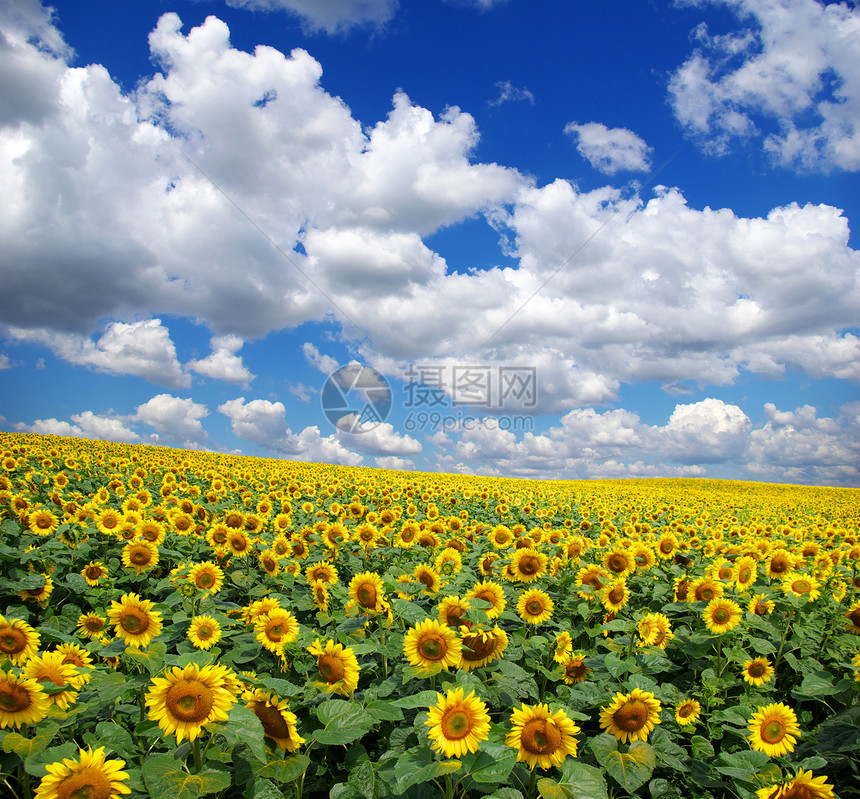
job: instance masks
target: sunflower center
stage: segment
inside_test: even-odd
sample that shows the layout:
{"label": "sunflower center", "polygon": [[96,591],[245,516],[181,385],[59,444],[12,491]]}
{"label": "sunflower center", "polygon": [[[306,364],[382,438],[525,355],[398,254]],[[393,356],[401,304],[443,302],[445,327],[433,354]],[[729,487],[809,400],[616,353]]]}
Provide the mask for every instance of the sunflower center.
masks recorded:
{"label": "sunflower center", "polygon": [[659,547],[660,552],[664,554],[669,554],[673,551],[674,547],[673,542],[666,540],[660,542]]}
{"label": "sunflower center", "polygon": [[627,560],[618,555],[614,555],[609,560],[607,565],[610,570],[616,573],[623,572],[627,567]]}
{"label": "sunflower center", "polygon": [[418,581],[422,583],[426,588],[432,588],[434,582],[433,575],[428,572],[421,572],[418,576]]}
{"label": "sunflower center", "polygon": [[779,574],[784,572],[788,570],[788,564],[785,560],[781,559],[774,559],[770,565],[770,571],[775,574]]}
{"label": "sunflower center", "polygon": [[203,723],[209,716],[213,708],[214,700],[212,690],[204,683],[195,679],[183,679],[172,686],[167,693],[165,703],[171,714],[182,722],[198,724]]}
{"label": "sunflower center", "polygon": [[624,597],[624,590],[623,586],[616,586],[608,593],[607,597],[612,603],[616,604],[622,601]]}
{"label": "sunflower center", "polygon": [[860,628],[860,609],[857,609],[845,614],[849,621],[856,627]]}
{"label": "sunflower center", "polygon": [[137,565],[145,565],[149,563],[151,559],[151,554],[148,549],[142,548],[135,548],[130,555],[130,560]]}
{"label": "sunflower center", "polygon": [[197,576],[196,583],[197,587],[206,589],[211,587],[214,585],[215,581],[214,575],[209,572],[203,572]]}
{"label": "sunflower center", "polygon": [[29,692],[21,686],[7,683],[0,690],[0,706],[6,713],[16,713],[24,710],[30,706],[31,702],[31,696]]}
{"label": "sunflower center", "polygon": [[88,617],[84,623],[84,627],[90,632],[99,632],[103,629],[104,625],[104,621],[100,618],[96,617]]}
{"label": "sunflower center", "polygon": [[797,580],[792,583],[792,590],[798,593],[809,593],[811,589],[810,583],[805,580]]}
{"label": "sunflower center", "polygon": [[230,545],[232,549],[236,552],[241,552],[248,548],[248,541],[243,537],[236,537],[231,540]]}
{"label": "sunflower center", "polygon": [[91,566],[86,569],[86,577],[92,580],[96,580],[100,579],[101,575],[101,568],[97,566]]}
{"label": "sunflower center", "polygon": [[27,642],[26,636],[19,630],[12,628],[8,628],[0,632],[0,652],[6,655],[12,655],[21,652],[26,648]]}
{"label": "sunflower center", "polygon": [[448,709],[441,719],[441,727],[444,737],[449,740],[459,740],[465,737],[470,733],[472,724],[469,714],[462,709],[458,708]]}
{"label": "sunflower center", "polygon": [[539,563],[534,557],[526,556],[519,561],[518,568],[521,573],[530,576],[536,574],[539,570]]}
{"label": "sunflower center", "polygon": [[755,662],[753,662],[748,668],[748,672],[749,676],[754,678],[758,678],[764,675],[766,671],[764,664]]}
{"label": "sunflower center", "polygon": [[137,609],[132,608],[124,611],[120,617],[120,626],[127,632],[134,634],[142,634],[146,632],[150,625],[150,619],[146,614]]}
{"label": "sunflower center", "polygon": [[113,793],[109,779],[100,769],[88,766],[66,777],[56,788],[56,795],[58,799],[108,799]]}
{"label": "sunflower center", "polygon": [[582,679],[587,675],[588,671],[583,662],[572,661],[565,665],[565,672],[566,676],[577,681]]}
{"label": "sunflower center", "polygon": [[359,587],[356,593],[359,603],[366,608],[375,608],[377,603],[377,592],[375,588],[372,584],[366,583]]}
{"label": "sunflower center", "polygon": [[757,603],[754,609],[755,616],[756,615],[762,616],[767,614],[767,607],[762,603]]}
{"label": "sunflower center", "polygon": [[324,654],[319,656],[318,661],[318,668],[321,675],[330,685],[336,683],[345,678],[345,667],[343,661],[339,658],[332,655]]}
{"label": "sunflower center", "polygon": [[750,567],[746,566],[740,569],[738,573],[738,578],[739,582],[744,583],[748,582],[751,577],[751,571]]}
{"label": "sunflower center", "polygon": [[538,599],[531,599],[526,603],[525,607],[528,615],[535,616],[541,615],[543,613],[544,609],[543,603]]}
{"label": "sunflower center", "polygon": [[418,644],[417,648],[423,659],[434,662],[443,660],[447,653],[448,648],[446,643],[441,636],[431,634],[422,638]]}
{"label": "sunflower center", "polygon": [[765,743],[772,745],[779,743],[785,737],[786,731],[785,725],[780,721],[776,719],[772,719],[763,725],[760,731],[760,736]]}
{"label": "sunflower center", "polygon": [[728,610],[723,607],[719,607],[714,610],[712,615],[712,619],[714,623],[721,625],[728,623],[730,619],[730,614]]}
{"label": "sunflower center", "polygon": [[627,732],[635,732],[642,729],[645,725],[647,721],[649,713],[648,706],[642,701],[638,699],[634,699],[627,702],[615,712],[613,719],[616,726]]}
{"label": "sunflower center", "polygon": [[688,704],[680,706],[677,712],[678,716],[682,718],[687,718],[692,715],[693,711],[693,707]]}
{"label": "sunflower center", "polygon": [[264,730],[264,734],[269,737],[275,739],[284,739],[290,737],[290,730],[280,711],[264,702],[254,702],[253,712],[260,720]]}
{"label": "sunflower center", "polygon": [[196,632],[197,637],[202,640],[207,640],[211,638],[214,634],[214,630],[210,626],[206,625],[201,625]]}
{"label": "sunflower center", "polygon": [[464,660],[471,661],[478,661],[490,656],[494,652],[496,645],[495,639],[491,636],[476,635],[474,636],[468,636],[463,639],[463,643],[462,656]]}
{"label": "sunflower center", "polygon": [[561,733],[556,725],[546,719],[532,719],[524,725],[521,735],[521,746],[528,752],[535,755],[542,755],[551,754],[559,748],[562,742]]}
{"label": "sunflower center", "polygon": [[276,621],[266,625],[266,637],[273,641],[280,641],[283,637],[285,633],[285,629],[283,623],[280,621]]}

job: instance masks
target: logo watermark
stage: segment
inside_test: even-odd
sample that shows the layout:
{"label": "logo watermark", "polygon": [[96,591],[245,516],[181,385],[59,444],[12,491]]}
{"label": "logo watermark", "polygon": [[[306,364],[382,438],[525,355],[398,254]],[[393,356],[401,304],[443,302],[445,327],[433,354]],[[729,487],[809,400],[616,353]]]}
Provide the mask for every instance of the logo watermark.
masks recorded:
{"label": "logo watermark", "polygon": [[[531,432],[534,428],[533,410],[538,406],[537,368],[533,366],[486,364],[410,364],[405,373],[402,408],[408,411],[404,424],[406,432],[447,432],[492,429]],[[367,433],[386,421],[391,411],[393,398],[390,385],[383,375],[371,367],[352,361],[330,375],[323,386],[321,397],[322,407],[328,421],[338,430],[353,434]],[[485,409],[486,413],[479,416],[479,409]],[[517,410],[525,413],[513,414]]]}

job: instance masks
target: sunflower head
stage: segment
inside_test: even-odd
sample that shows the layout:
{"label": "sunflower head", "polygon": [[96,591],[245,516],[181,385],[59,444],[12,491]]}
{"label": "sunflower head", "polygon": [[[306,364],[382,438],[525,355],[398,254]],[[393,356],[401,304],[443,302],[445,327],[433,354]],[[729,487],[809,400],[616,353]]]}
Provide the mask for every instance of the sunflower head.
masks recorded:
{"label": "sunflower head", "polygon": [[524,621],[530,624],[537,625],[541,624],[549,619],[552,615],[554,608],[554,603],[547,593],[539,589],[535,588],[525,592],[520,597],[517,604],[517,612]]}
{"label": "sunflower head", "polygon": [[512,730],[505,738],[506,744],[518,750],[517,761],[525,761],[532,770],[537,766],[546,769],[560,765],[568,755],[575,757],[577,752],[577,735],[581,730],[562,710],[552,713],[546,704],[539,704],[531,707],[523,704],[520,709],[515,709],[511,717]]}
{"label": "sunflower head", "polygon": [[461,657],[461,643],[458,634],[446,624],[433,619],[427,619],[409,630],[404,639],[404,653],[410,665],[421,670],[425,676],[437,673],[442,670],[456,667]]}
{"label": "sunflower head", "polygon": [[272,694],[258,689],[244,691],[243,697],[246,701],[246,707],[250,708],[261,721],[265,737],[269,739],[282,751],[296,752],[299,747],[306,740],[297,732],[297,718],[289,709],[287,700],[283,700]]}
{"label": "sunflower head", "polygon": [[93,751],[91,748],[79,750],[77,759],[69,758],[44,766],[47,774],[43,777],[33,799],[56,799],[68,797],[92,797],[100,799],[116,799],[122,795],[131,793],[131,788],[125,784],[129,779],[129,775],[124,771],[125,761],[105,758],[105,749],[101,747]]}
{"label": "sunflower head", "polygon": [[354,651],[329,639],[324,646],[318,639],[306,650],[317,658],[317,668],[321,681],[315,682],[316,686],[328,693],[336,693],[347,696],[357,689],[360,670]]}
{"label": "sunflower head", "polygon": [[652,693],[635,689],[628,694],[617,693],[608,707],[603,708],[600,717],[600,726],[622,742],[641,740],[645,741],[655,725],[660,723],[661,704]]}
{"label": "sunflower head", "polygon": [[763,752],[770,757],[779,756],[792,751],[800,732],[796,716],[793,710],[781,702],[759,707],[750,719],[748,725],[750,733],[749,741],[752,749]]}
{"label": "sunflower head", "polygon": [[10,672],[0,673],[0,730],[9,727],[18,727],[24,724],[36,724],[45,718],[51,705],[50,697],[44,691],[42,686],[37,680],[21,675],[14,674]]}
{"label": "sunflower head", "polygon": [[6,660],[17,665],[25,662],[36,655],[40,640],[40,635],[34,628],[25,621],[14,619],[7,620],[0,614],[0,664]]}
{"label": "sunflower head", "polygon": [[675,718],[677,723],[681,726],[687,726],[695,723],[698,719],[700,715],[701,709],[700,703],[694,699],[685,699],[676,706],[675,713]]}
{"label": "sunflower head", "polygon": [[448,690],[446,695],[437,694],[437,704],[429,708],[428,719],[424,722],[429,728],[428,734],[431,740],[431,748],[440,752],[447,758],[456,758],[477,750],[481,742],[489,737],[490,719],[486,704],[472,692],[467,697],[463,688]]}

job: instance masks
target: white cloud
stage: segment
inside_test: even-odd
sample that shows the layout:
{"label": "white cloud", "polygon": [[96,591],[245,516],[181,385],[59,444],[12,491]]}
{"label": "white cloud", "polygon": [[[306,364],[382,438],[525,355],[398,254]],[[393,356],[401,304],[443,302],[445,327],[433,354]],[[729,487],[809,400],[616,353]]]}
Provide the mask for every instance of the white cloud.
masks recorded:
{"label": "white cloud", "polygon": [[711,151],[721,153],[729,149],[736,139],[763,138],[763,146],[781,165],[810,170],[860,170],[860,75],[855,65],[860,61],[860,10],[846,3],[821,3],[816,0],[687,0],[689,5],[719,4],[731,7],[745,27],[738,32],[712,36],[703,22],[696,31],[699,49],[673,74],[668,87],[676,118]]}
{"label": "white cloud", "polygon": [[324,354],[321,354],[316,346],[310,342],[305,342],[302,346],[302,351],[309,364],[324,374],[329,375],[336,371],[339,365],[336,359]]}
{"label": "white cloud", "polygon": [[398,0],[227,0],[228,5],[254,10],[271,11],[285,11],[301,17],[307,29],[311,31],[324,31],[330,34],[345,31],[353,27],[368,24],[380,26],[389,21],[394,15],[399,5]]}
{"label": "white cloud", "polygon": [[196,403],[189,398],[184,399],[167,394],[159,394],[137,407],[135,419],[155,429],[160,435],[165,436],[178,448],[197,449],[207,448],[208,435],[199,419],[205,418],[209,412],[205,405]]}
{"label": "white cloud", "polygon": [[232,432],[239,438],[251,441],[267,449],[290,455],[297,455],[303,450],[298,439],[289,429],[286,422],[286,409],[283,403],[259,399],[252,400],[246,403],[243,396],[224,403],[218,407],[218,411],[230,419]]}
{"label": "white cloud", "polygon": [[[420,453],[423,449],[422,444],[407,434],[402,434],[396,431],[391,423],[386,422],[377,424],[360,424],[354,419],[354,415],[350,415],[340,420],[337,435],[339,440],[351,449],[373,455],[412,455]],[[351,430],[357,431],[352,434]]]}
{"label": "white cloud", "polygon": [[155,383],[170,387],[190,387],[190,377],[184,373],[177,359],[176,351],[168,329],[162,326],[160,318],[127,324],[120,322],[110,323],[96,342],[88,337],[70,333],[59,333],[44,329],[9,328],[7,332],[11,338],[46,345],[57,355],[72,364],[87,366],[106,373],[134,375]]}
{"label": "white cloud", "polygon": [[608,128],[601,123],[593,122],[582,124],[571,122],[565,126],[564,130],[576,143],[578,153],[596,169],[607,174],[614,174],[619,171],[648,171],[651,167],[649,156],[650,149],[645,141],[633,132],[625,128]]}
{"label": "white cloud", "polygon": [[534,93],[526,88],[515,87],[510,81],[502,81],[496,83],[496,87],[499,91],[499,96],[488,103],[491,107],[497,107],[508,101],[526,101],[533,105],[535,101]]}
{"label": "white cloud", "polygon": [[0,353],[0,370],[10,369],[13,365],[9,357],[9,356],[4,353]]}
{"label": "white cloud", "polygon": [[399,471],[409,471],[414,470],[414,464],[412,460],[395,456],[376,457],[374,461],[376,468]]}
{"label": "white cloud", "polygon": [[14,425],[17,431],[37,434],[42,435],[52,435],[70,437],[83,437],[83,432],[81,428],[66,421],[62,421],[55,418],[50,418],[46,419],[38,419],[29,425],[20,422]]}
{"label": "white cloud", "polygon": [[241,356],[235,354],[242,348],[244,341],[239,337],[234,335],[215,336],[211,340],[212,353],[203,359],[189,361],[186,365],[187,369],[217,380],[221,380],[230,383],[243,384],[246,388],[255,377],[244,364]]}
{"label": "white cloud", "polygon": [[15,426],[18,431],[47,435],[53,435],[111,441],[126,443],[138,443],[142,440],[139,435],[125,424],[123,419],[115,416],[109,416],[97,415],[90,411],[86,411],[79,414],[72,414],[70,422],[53,418],[36,420],[31,424],[19,423]]}
{"label": "white cloud", "polygon": [[303,429],[298,437],[302,448],[301,453],[297,455],[296,459],[309,462],[329,463],[350,466],[359,466],[363,464],[363,458],[360,454],[352,452],[343,445],[334,434],[322,436],[318,427],[310,426]]}

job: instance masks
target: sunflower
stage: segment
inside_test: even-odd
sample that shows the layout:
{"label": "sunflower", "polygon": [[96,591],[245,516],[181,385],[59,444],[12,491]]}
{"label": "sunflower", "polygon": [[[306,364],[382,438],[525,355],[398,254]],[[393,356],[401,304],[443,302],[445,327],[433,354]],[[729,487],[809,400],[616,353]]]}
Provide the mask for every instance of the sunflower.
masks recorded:
{"label": "sunflower", "polygon": [[698,721],[700,715],[701,709],[700,703],[694,699],[685,699],[676,706],[675,715],[676,722],[681,726],[686,726],[694,724]]}
{"label": "sunflower", "polygon": [[470,620],[463,618],[471,608],[469,601],[456,596],[449,596],[443,598],[437,607],[437,616],[440,622],[457,630],[460,626],[472,627],[472,623]]}
{"label": "sunflower", "polygon": [[848,611],[844,614],[844,618],[848,621],[845,627],[847,631],[855,635],[860,635],[860,601],[859,601],[852,604]]}
{"label": "sunflower", "polygon": [[336,693],[348,696],[357,688],[360,669],[354,651],[330,639],[326,641],[325,648],[318,639],[306,650],[317,657],[317,666],[318,672],[323,681],[314,684],[327,693]]}
{"label": "sunflower", "polygon": [[747,611],[752,614],[762,616],[772,613],[775,607],[775,603],[768,598],[766,594],[755,594],[747,605]]}
{"label": "sunflower", "polygon": [[59,652],[45,652],[27,661],[23,668],[22,673],[24,677],[36,680],[50,688],[54,686],[65,689],[50,693],[50,701],[61,711],[67,710],[69,706],[77,701],[78,689],[87,681],[80,674],[74,665],[65,661],[65,656]]}
{"label": "sunflower", "polygon": [[50,596],[53,591],[54,585],[53,580],[47,575],[41,575],[45,581],[43,587],[32,589],[25,589],[17,592],[22,601],[31,602],[38,602],[42,607],[46,607]]}
{"label": "sunflower", "polygon": [[602,565],[609,571],[620,578],[625,577],[632,573],[636,567],[636,563],[632,553],[625,548],[619,547],[613,547],[603,556]]}
{"label": "sunflower", "polygon": [[305,578],[309,584],[320,582],[330,585],[336,584],[338,577],[336,568],[332,564],[320,562],[308,567],[305,571]]}
{"label": "sunflower", "polygon": [[668,560],[673,558],[679,547],[679,543],[675,535],[670,533],[662,536],[658,539],[655,549],[657,555],[662,559]]}
{"label": "sunflower", "polygon": [[553,654],[553,660],[557,663],[561,663],[565,662],[573,650],[572,645],[572,639],[569,632],[564,631],[555,636],[555,648]]}
{"label": "sunflower", "polygon": [[462,637],[462,644],[461,659],[457,668],[468,671],[486,665],[501,657],[508,644],[508,635],[497,626],[490,632],[470,632]]}
{"label": "sunflower", "polygon": [[735,584],[739,591],[746,591],[754,584],[757,578],[757,565],[755,560],[749,556],[742,556],[737,559],[734,565],[733,576]]}
{"label": "sunflower", "polygon": [[591,669],[585,665],[585,655],[577,652],[571,652],[561,664],[564,668],[564,672],[562,676],[563,681],[570,686],[586,680],[591,672]]}
{"label": "sunflower", "polygon": [[154,603],[148,600],[142,600],[136,593],[129,593],[122,596],[118,602],[114,601],[108,611],[108,620],[114,627],[115,634],[126,642],[130,646],[140,648],[146,648],[153,638],[157,637],[162,632],[162,618],[160,613],[153,610]]}
{"label": "sunflower", "polygon": [[827,775],[815,777],[811,771],[807,772],[800,768],[798,772],[794,777],[781,783],[758,790],[756,796],[760,799],[836,799],[833,790],[833,786],[827,784]]}
{"label": "sunflower", "polygon": [[94,587],[98,585],[100,580],[108,575],[108,570],[104,564],[99,561],[90,561],[80,572],[89,586]]}
{"label": "sunflower", "polygon": [[820,585],[819,581],[812,576],[796,573],[790,573],[783,578],[781,585],[783,593],[793,595],[797,597],[807,596],[809,601],[813,601],[819,598],[821,594]]}
{"label": "sunflower", "polygon": [[222,523],[218,523],[209,528],[205,535],[207,543],[217,552],[226,549],[228,537],[232,529]]}
{"label": "sunflower", "polygon": [[616,613],[628,603],[630,594],[625,578],[621,577],[608,584],[601,590],[599,595],[602,604],[607,611],[611,613]]}
{"label": "sunflower", "polygon": [[594,590],[591,592],[582,591],[578,592],[580,597],[588,599],[592,597],[603,588],[607,580],[607,572],[597,564],[583,567],[577,573],[576,583],[580,588],[589,587]]}
{"label": "sunflower", "polygon": [[249,625],[254,625],[261,619],[272,611],[281,607],[278,602],[274,597],[264,597],[252,603],[244,608],[241,612],[242,619]]}
{"label": "sunflower", "polygon": [[315,605],[319,611],[324,612],[328,611],[329,593],[325,583],[318,582],[311,585],[312,594]]}
{"label": "sunflower", "polygon": [[531,547],[524,547],[516,550],[510,562],[511,570],[517,580],[528,583],[536,581],[546,572],[548,561],[548,556]]}
{"label": "sunflower", "polygon": [[440,575],[432,568],[424,564],[418,564],[413,571],[413,581],[421,583],[424,587],[423,593],[430,595],[437,593],[440,589],[441,583]]}
{"label": "sunflower", "polygon": [[7,620],[0,614],[0,664],[7,659],[13,664],[19,665],[36,655],[40,641],[40,635],[34,628],[25,621],[15,619]]}
{"label": "sunflower", "polygon": [[159,563],[159,553],[157,547],[148,541],[138,540],[127,542],[123,549],[122,554],[122,563],[125,568],[134,570],[138,575],[153,568]]}
{"label": "sunflower", "polygon": [[442,670],[458,666],[461,658],[461,643],[457,634],[444,623],[433,619],[428,619],[412,627],[405,635],[403,647],[404,654],[411,666],[420,669],[425,673],[421,676],[429,676]]}
{"label": "sunflower", "polygon": [[188,575],[188,582],[193,585],[197,590],[208,591],[213,594],[217,593],[221,590],[224,580],[224,573],[223,569],[212,561],[205,561],[193,566]]}
{"label": "sunflower", "polygon": [[244,558],[248,556],[252,550],[252,545],[251,540],[244,530],[231,530],[227,536],[226,546],[232,556],[238,558]]}
{"label": "sunflower", "polygon": [[197,615],[192,620],[188,632],[188,638],[194,647],[201,649],[208,649],[215,645],[221,638],[221,628],[219,624],[212,616],[206,615]]}
{"label": "sunflower", "polygon": [[161,523],[154,520],[147,519],[136,527],[136,532],[139,537],[157,546],[161,545],[165,541],[166,535],[165,526]]}
{"label": "sunflower", "polygon": [[89,652],[78,645],[74,643],[66,643],[57,645],[55,651],[61,654],[63,659],[61,662],[75,666],[78,670],[78,675],[81,685],[85,684],[90,680],[92,675],[90,671],[93,665],[92,659]]}
{"label": "sunflower", "polygon": [[549,619],[552,615],[554,607],[554,603],[547,593],[539,589],[535,588],[523,593],[520,597],[517,603],[517,612],[523,621],[535,625],[541,624]]}
{"label": "sunflower", "polygon": [[37,724],[45,718],[51,705],[50,697],[45,693],[43,687],[37,680],[8,672],[0,672],[0,730],[9,727],[18,727],[24,724]]}
{"label": "sunflower", "polygon": [[394,541],[394,545],[404,549],[408,549],[414,546],[420,533],[420,527],[417,521],[409,520],[404,523],[402,527],[395,536]]}
{"label": "sunflower", "polygon": [[107,619],[96,613],[89,613],[80,615],[77,622],[77,627],[79,632],[83,637],[98,640],[102,640],[104,636],[104,631],[107,624]]}
{"label": "sunflower", "polygon": [[673,586],[673,594],[675,602],[682,602],[686,601],[689,595],[689,589],[691,582],[686,576],[680,576],[675,579]]}
{"label": "sunflower", "polygon": [[764,706],[760,706],[750,719],[748,724],[748,728],[751,734],[749,739],[751,748],[765,753],[770,757],[779,756],[792,751],[800,732],[796,716],[793,710],[782,703],[777,703]]}
{"label": "sunflower", "polygon": [[268,613],[258,618],[255,623],[255,636],[265,649],[277,654],[282,652],[286,644],[294,641],[299,632],[299,626],[294,616],[289,612],[281,608],[275,608]]}
{"label": "sunflower", "polygon": [[122,522],[122,515],[112,508],[106,508],[99,513],[96,518],[96,525],[100,532],[106,535],[112,535],[116,533]]}
{"label": "sunflower", "polygon": [[278,557],[270,548],[260,553],[258,558],[261,568],[271,577],[276,576],[280,570],[280,566]]}
{"label": "sunflower", "polygon": [[274,694],[257,689],[250,689],[245,691],[242,698],[246,700],[245,706],[251,709],[260,720],[262,724],[265,737],[269,738],[281,751],[297,752],[298,747],[306,741],[297,731],[297,717],[288,708],[288,701],[279,698]]}
{"label": "sunflower", "polygon": [[674,637],[668,617],[660,613],[649,613],[644,615],[637,625],[637,632],[639,636],[638,647],[657,647],[665,650],[667,643]]}
{"label": "sunflower", "polygon": [[769,660],[763,657],[759,657],[744,662],[742,674],[743,679],[750,685],[759,686],[769,682],[773,677],[774,669]]}
{"label": "sunflower", "polygon": [[769,577],[774,578],[781,578],[795,569],[796,565],[796,558],[787,549],[779,548],[772,552],[766,563],[766,570]]}
{"label": "sunflower", "polygon": [[710,578],[705,577],[693,581],[688,585],[686,597],[686,601],[691,602],[701,601],[710,602],[715,599],[721,598],[724,594],[724,588],[722,584]]}
{"label": "sunflower", "polygon": [[721,634],[735,628],[741,622],[742,614],[740,606],[732,600],[718,598],[710,601],[702,613],[707,629],[715,634]]}
{"label": "sunflower", "polygon": [[492,546],[496,549],[505,549],[511,547],[514,542],[514,537],[512,532],[506,525],[498,525],[489,532],[488,537]]}
{"label": "sunflower", "polygon": [[505,744],[518,750],[516,762],[525,761],[532,771],[537,765],[544,769],[560,765],[568,755],[575,757],[577,753],[577,735],[581,729],[561,710],[552,714],[546,704],[542,703],[534,706],[522,705],[520,709],[514,709],[511,718],[512,730],[505,736]]}
{"label": "sunflower", "polygon": [[351,580],[348,587],[350,599],[347,605],[347,609],[358,606],[367,612],[380,613],[388,609],[384,594],[382,579],[379,575],[373,572],[364,572],[355,575]]}
{"label": "sunflower", "polygon": [[618,692],[609,706],[601,709],[600,726],[624,744],[628,741],[645,741],[655,725],[660,723],[661,705],[652,692],[646,692],[636,688],[627,695]]}
{"label": "sunflower", "polygon": [[506,600],[503,587],[499,584],[491,580],[487,580],[478,583],[466,593],[465,599],[479,599],[490,603],[491,607],[484,611],[489,619],[495,619],[503,612],[506,606]]}
{"label": "sunflower", "polygon": [[105,760],[105,747],[100,747],[93,751],[89,746],[86,750],[79,748],[78,759],[66,758],[61,761],[45,765],[46,774],[42,779],[33,799],[66,799],[66,797],[91,797],[99,799],[118,799],[121,795],[131,793],[131,788],[125,784],[129,780],[129,776],[124,770],[125,760]]}
{"label": "sunflower", "polygon": [[489,737],[490,720],[485,703],[472,691],[467,697],[463,688],[447,691],[446,697],[437,693],[437,704],[429,708],[428,719],[423,723],[429,727],[428,735],[432,741],[431,746],[434,750],[441,752],[446,758],[456,758],[477,750],[481,742]]}
{"label": "sunflower", "polygon": [[233,682],[227,679],[227,669],[213,665],[202,666],[192,663],[182,668],[175,666],[168,672],[166,677],[154,677],[144,703],[150,708],[149,715],[151,720],[156,721],[165,735],[175,734],[178,744],[185,738],[192,742],[203,733],[203,725],[216,721],[227,721],[229,710],[236,700]]}
{"label": "sunflower", "polygon": [[479,562],[478,567],[481,574],[486,577],[490,577],[494,575],[496,568],[496,563],[498,560],[498,556],[494,553],[490,552],[483,555]]}
{"label": "sunflower", "polygon": [[37,535],[48,536],[54,533],[57,529],[59,525],[59,519],[50,511],[45,508],[40,508],[29,513],[27,521],[29,530]]}

